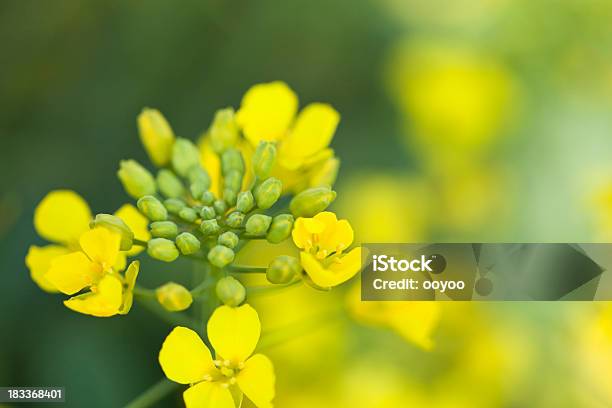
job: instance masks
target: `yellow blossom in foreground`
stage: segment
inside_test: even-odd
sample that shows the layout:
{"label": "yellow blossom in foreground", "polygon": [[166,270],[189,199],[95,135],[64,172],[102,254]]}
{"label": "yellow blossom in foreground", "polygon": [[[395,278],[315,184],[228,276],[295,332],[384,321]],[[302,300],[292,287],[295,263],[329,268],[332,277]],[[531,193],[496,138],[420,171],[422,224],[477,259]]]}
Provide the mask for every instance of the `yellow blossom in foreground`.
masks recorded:
{"label": "yellow blossom in foreground", "polygon": [[44,277],[52,285],[64,294],[73,295],[87,288],[91,291],[73,297],[63,302],[67,307],[78,312],[99,317],[106,317],[118,314],[126,314],[130,309],[132,302],[132,294],[139,268],[139,261],[131,262],[123,278],[114,268],[121,256],[119,249],[120,243],[120,235],[103,228],[95,228],[84,233],[79,241],[82,252],[78,251],[57,257],[51,262],[51,266]]}
{"label": "yellow blossom in foreground", "polygon": [[311,218],[305,218],[301,217],[296,220],[292,234],[293,240],[296,246],[301,249],[300,258],[302,266],[314,283],[321,287],[332,287],[340,284],[350,279],[361,269],[361,248],[357,247],[345,254],[342,253],[352,244],[354,236],[352,228],[347,220],[338,220],[335,214],[331,212],[322,212]]}
{"label": "yellow blossom in foreground", "polygon": [[[35,283],[44,290],[50,292],[59,292],[45,277],[54,258],[81,250],[79,239],[83,233],[89,230],[89,224],[92,219],[92,213],[86,201],[74,191],[68,190],[56,190],[48,193],[38,205],[35,210],[34,217],[34,225],[37,232],[41,237],[53,242],[53,244],[40,247],[34,245],[30,246],[25,262]],[[114,214],[125,222],[138,240],[149,241],[148,220],[131,204],[125,204]],[[123,270],[126,264],[125,255],[134,256],[144,249],[138,246],[134,246],[128,251],[120,254],[117,260],[116,270]]]}
{"label": "yellow blossom in foreground", "polygon": [[250,306],[246,304],[237,308],[222,306],[215,310],[208,322],[207,329],[208,337],[216,353],[214,361],[211,352],[194,330],[183,327],[177,327],[166,337],[159,354],[159,362],[165,374],[169,379],[178,383],[191,385],[183,394],[187,408],[232,408],[240,406],[244,395],[259,408],[271,408],[274,396],[275,377],[272,363],[266,356],[259,354],[252,355],[259,340],[261,329],[260,321],[256,311]]}

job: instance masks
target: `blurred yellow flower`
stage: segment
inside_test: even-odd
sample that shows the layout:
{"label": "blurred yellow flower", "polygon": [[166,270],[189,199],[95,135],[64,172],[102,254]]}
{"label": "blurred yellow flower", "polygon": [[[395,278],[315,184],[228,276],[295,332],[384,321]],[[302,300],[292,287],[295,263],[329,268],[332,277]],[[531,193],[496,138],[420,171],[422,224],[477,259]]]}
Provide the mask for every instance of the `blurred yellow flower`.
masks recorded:
{"label": "blurred yellow flower", "polygon": [[361,269],[361,248],[357,247],[346,254],[342,252],[352,244],[354,236],[352,226],[345,220],[338,220],[335,214],[331,212],[322,212],[311,218],[299,217],[296,221],[292,233],[293,240],[296,246],[301,249],[300,258],[303,268],[315,284],[324,288],[336,286],[350,279]]}
{"label": "blurred yellow flower", "polygon": [[156,298],[163,308],[170,311],[179,311],[184,310],[190,307],[194,299],[188,289],[181,285],[173,282],[169,282],[155,289]]}
{"label": "blurred yellow flower", "polygon": [[[34,225],[37,232],[40,236],[55,243],[41,247],[33,245],[29,248],[25,261],[34,282],[42,289],[49,292],[59,292],[45,277],[53,260],[58,257],[81,249],[79,240],[83,233],[89,230],[89,225],[92,218],[92,213],[86,201],[74,191],[68,190],[56,190],[48,193],[38,205],[35,210],[34,217]],[[125,204],[116,211],[115,215],[124,221],[139,240],[146,241],[150,239],[147,220],[132,204]],[[117,260],[116,270],[124,270],[126,261],[125,256],[135,256],[145,248],[138,246],[133,246],[128,252],[121,252]]]}
{"label": "blurred yellow flower", "polygon": [[214,361],[209,350],[196,332],[184,327],[177,327],[166,337],[159,354],[159,362],[165,374],[169,379],[178,383],[191,385],[183,394],[186,407],[215,408],[231,408],[240,406],[244,395],[258,408],[272,407],[272,401],[274,397],[275,377],[272,363],[265,355],[259,354],[252,355],[259,340],[261,327],[257,312],[250,306],[246,304],[237,308],[222,306],[215,310],[208,322],[207,331],[209,339],[216,353]]}
{"label": "blurred yellow flower", "polygon": [[79,241],[82,250],[59,256],[52,261],[49,269],[44,276],[49,283],[63,293],[69,295],[73,295],[87,288],[91,291],[73,297],[63,302],[67,307],[78,312],[99,317],[106,317],[118,314],[127,314],[132,302],[132,293],[139,267],[138,261],[133,262],[128,269],[124,278],[114,269],[120,258],[120,235],[103,228],[95,228],[83,233]]}
{"label": "blurred yellow flower", "polygon": [[467,152],[477,152],[490,145],[493,140],[498,137],[516,109],[517,101],[517,86],[514,77],[504,65],[490,57],[479,54],[475,51],[441,43],[421,41],[412,43],[398,48],[391,58],[388,76],[389,87],[400,107],[405,113],[413,131],[410,135],[416,138],[417,144],[426,148],[440,160],[442,155],[456,156]]}
{"label": "blurred yellow flower", "polygon": [[174,132],[165,118],[159,111],[155,109],[145,108],[139,115],[137,121],[139,131],[140,139],[152,162],[157,166],[164,166],[169,163],[171,156],[172,149],[175,139]]}
{"label": "blurred yellow flower", "polygon": [[371,301],[363,302],[360,297],[360,284],[355,284],[347,295],[347,304],[349,312],[358,321],[364,324],[388,328],[396,332],[405,340],[426,350],[432,350],[434,346],[433,335],[439,323],[441,315],[441,307],[439,302],[431,301]]}

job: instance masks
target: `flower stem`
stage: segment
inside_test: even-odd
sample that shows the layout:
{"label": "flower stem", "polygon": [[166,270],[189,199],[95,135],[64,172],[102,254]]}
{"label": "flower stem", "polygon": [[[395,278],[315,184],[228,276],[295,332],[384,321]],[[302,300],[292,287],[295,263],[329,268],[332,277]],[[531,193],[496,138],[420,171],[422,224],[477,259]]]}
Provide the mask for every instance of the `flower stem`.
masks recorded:
{"label": "flower stem", "polygon": [[154,298],[140,296],[136,295],[135,299],[146,308],[150,311],[158,316],[159,318],[173,326],[177,326],[177,325],[195,328],[199,326],[194,320],[182,313],[178,312],[170,312],[166,310],[160,305],[157,302]]}
{"label": "flower stem", "polygon": [[302,283],[302,280],[296,280],[286,284],[272,284],[266,285],[250,286],[246,287],[247,293],[250,295],[255,295],[272,293],[281,291]]}
{"label": "flower stem", "polygon": [[136,239],[133,239],[132,244],[133,242],[133,245],[141,246],[146,248],[148,245],[149,244],[145,241],[140,240]]}
{"label": "flower stem", "polygon": [[266,267],[249,266],[243,265],[231,265],[226,267],[226,268],[229,272],[246,273],[265,273],[267,269]]}
{"label": "flower stem", "polygon": [[168,395],[178,389],[179,385],[166,379],[163,379],[153,385],[133,400],[127,404],[125,408],[144,408],[149,407]]}

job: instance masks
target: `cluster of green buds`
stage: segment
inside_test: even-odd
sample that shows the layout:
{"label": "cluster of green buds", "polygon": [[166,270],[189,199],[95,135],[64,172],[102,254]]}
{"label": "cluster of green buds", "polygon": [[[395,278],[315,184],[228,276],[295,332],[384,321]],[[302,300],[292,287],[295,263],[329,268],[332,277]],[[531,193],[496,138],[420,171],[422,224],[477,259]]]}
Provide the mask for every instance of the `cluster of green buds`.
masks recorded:
{"label": "cluster of green buds", "polygon": [[[139,211],[148,219],[151,239],[145,244],[149,257],[165,262],[172,262],[181,256],[207,261],[215,269],[221,271],[231,267],[237,251],[249,240],[266,240],[270,243],[277,244],[289,238],[294,224],[294,217],[309,217],[322,211],[335,199],[335,192],[328,187],[311,188],[296,195],[289,203],[290,213],[275,209],[284,190],[281,181],[271,175],[277,153],[275,143],[261,141],[250,159],[251,181],[245,181],[246,168],[245,159],[239,150],[234,147],[233,110],[224,109],[217,113],[209,133],[221,166],[219,196],[211,191],[212,179],[202,164],[198,147],[188,139],[175,137],[167,122],[158,111],[145,108],[138,121],[142,141],[153,163],[159,167],[156,175],[134,160],[121,161],[118,176],[127,193],[136,200]],[[270,283],[288,283],[300,275],[301,267],[297,258],[281,257],[271,264],[266,274]],[[227,305],[236,306],[245,300],[246,290],[237,279],[227,277],[218,280],[216,291],[218,298]],[[131,246],[134,237],[126,226],[116,217],[100,214],[93,223],[103,223],[121,233],[126,247]],[[160,299],[168,299],[169,287],[157,292]]]}

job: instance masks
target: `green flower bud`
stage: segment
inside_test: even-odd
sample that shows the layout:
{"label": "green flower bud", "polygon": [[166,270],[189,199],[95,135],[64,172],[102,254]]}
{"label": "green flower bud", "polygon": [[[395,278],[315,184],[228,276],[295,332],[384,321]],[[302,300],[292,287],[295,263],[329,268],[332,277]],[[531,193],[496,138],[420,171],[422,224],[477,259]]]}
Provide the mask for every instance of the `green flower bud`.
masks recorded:
{"label": "green flower bud", "polygon": [[181,209],[178,215],[182,220],[189,222],[194,222],[198,217],[198,215],[195,210],[189,207],[183,207],[185,208]]}
{"label": "green flower bud", "polygon": [[222,268],[231,263],[234,259],[235,254],[233,250],[225,246],[221,245],[215,245],[209,252],[207,257],[210,262],[215,266]]}
{"label": "green flower bud", "polygon": [[252,158],[253,168],[254,174],[260,179],[264,179],[268,178],[273,168],[275,162],[276,156],[276,148],[274,144],[270,142],[263,141],[259,143],[259,144]]}
{"label": "green flower bud", "polygon": [[236,203],[237,197],[237,193],[233,190],[225,188],[223,195],[224,200],[227,204],[230,207],[235,205]]}
{"label": "green flower bud", "polygon": [[201,244],[197,237],[192,234],[187,232],[184,232],[177,236],[175,240],[176,244],[180,251],[184,255],[189,255],[198,252]]}
{"label": "green flower bud", "polygon": [[271,176],[256,187],[254,193],[254,197],[258,207],[262,209],[267,209],[273,206],[274,204],[279,198],[282,192],[282,185],[281,181]]}
{"label": "green flower bud", "polygon": [[260,214],[255,214],[248,219],[246,223],[245,229],[248,234],[257,236],[265,234],[268,230],[272,221],[272,217],[266,215]]}
{"label": "green flower bud", "polygon": [[218,154],[235,145],[239,137],[238,128],[234,118],[234,112],[233,108],[227,108],[225,109],[221,109],[216,112],[213,122],[208,131],[212,149]]}
{"label": "green flower bud", "polygon": [[208,220],[203,220],[200,225],[200,229],[202,233],[206,236],[215,234],[219,232],[220,228],[216,219],[212,219]]}
{"label": "green flower bud", "polygon": [[202,195],[200,199],[204,205],[208,206],[212,205],[215,200],[214,194],[210,191],[205,191]]}
{"label": "green flower bud", "polygon": [[200,211],[200,217],[205,220],[211,220],[215,218],[216,217],[216,213],[214,208],[210,206],[204,206]]}
{"label": "green flower bud", "polygon": [[294,216],[299,217],[311,217],[326,209],[334,200],[336,197],[336,192],[327,187],[315,187],[302,191],[293,198],[290,203],[290,209]]}
{"label": "green flower bud", "polygon": [[220,235],[218,239],[218,244],[223,245],[229,248],[233,249],[237,245],[239,241],[239,238],[234,232],[228,231]]}
{"label": "green flower bud", "polygon": [[269,282],[276,284],[283,284],[288,283],[295,279],[301,273],[302,269],[298,259],[294,257],[285,255],[282,255],[275,258],[269,265],[266,272],[266,276]]}
{"label": "green flower bud", "polygon": [[232,228],[240,228],[244,220],[245,215],[239,211],[235,211],[228,215],[226,222],[227,225]]}
{"label": "green flower bud", "polygon": [[162,114],[158,110],[154,109],[145,108],[138,117],[137,122],[139,131],[140,139],[152,162],[157,166],[165,166],[170,160],[172,148],[175,138],[174,134],[169,124]]}
{"label": "green flower bud", "polygon": [[186,177],[189,171],[194,167],[200,165],[200,155],[197,148],[190,140],[182,138],[177,138],[173,146],[172,153],[172,164],[175,171],[181,176]]}
{"label": "green flower bud", "polygon": [[116,216],[108,214],[97,214],[94,220],[90,224],[90,228],[99,227],[103,227],[109,229],[109,230],[119,234],[121,238],[120,250],[125,251],[131,249],[133,243],[134,235],[128,225],[120,218]]}
{"label": "green flower bud", "polygon": [[267,234],[266,238],[268,242],[276,244],[281,242],[288,238],[291,234],[292,229],[294,221],[294,217],[289,214],[280,214],[274,218],[270,227]]}
{"label": "green flower bud", "polygon": [[185,191],[183,184],[179,178],[170,170],[166,169],[161,169],[157,175],[157,185],[160,192],[165,196],[171,198],[177,198],[184,195]]}
{"label": "green flower bud", "polygon": [[254,198],[251,191],[245,191],[239,193],[237,198],[236,209],[243,213],[248,213],[254,206]]}
{"label": "green flower bud", "polygon": [[310,177],[309,184],[312,187],[318,187],[322,186],[331,188],[335,182],[337,177],[338,172],[340,165],[340,159],[333,157],[328,159],[324,162],[316,169],[312,173]]}
{"label": "green flower bud", "polygon": [[178,226],[174,222],[170,221],[157,221],[150,224],[150,232],[153,237],[161,238],[174,239],[178,233]]}
{"label": "green flower bud", "polygon": [[221,157],[222,172],[224,175],[229,174],[229,172],[233,170],[237,171],[241,174],[244,174],[244,162],[241,154],[237,149],[231,148],[224,151]]}
{"label": "green flower bud", "polygon": [[240,305],[245,299],[246,295],[246,289],[236,278],[229,276],[221,279],[217,282],[216,289],[216,293],[219,299],[226,305],[231,307],[235,307]]}
{"label": "green flower bud", "polygon": [[181,209],[185,208],[186,206],[185,202],[180,199],[174,198],[169,198],[164,201],[164,205],[168,211],[169,212],[173,214],[178,215]]}
{"label": "green flower bud", "polygon": [[118,176],[126,192],[133,198],[137,199],[143,196],[155,194],[156,190],[156,186],[155,181],[150,172],[134,160],[124,160],[120,162],[120,168],[117,173]]}
{"label": "green flower bud", "polygon": [[148,242],[147,251],[148,255],[153,258],[159,260],[166,262],[171,262],[175,260],[179,256],[179,252],[177,248],[174,243],[170,240],[163,238],[153,238]]}
{"label": "green flower bud", "polygon": [[172,312],[185,310],[192,304],[193,298],[190,292],[183,286],[173,282],[169,282],[155,289],[156,297],[161,306],[165,309]]}
{"label": "green flower bud", "polygon": [[224,180],[224,187],[233,191],[237,192],[240,190],[242,183],[242,173],[236,170],[231,170],[225,175]]}
{"label": "green flower bud", "polygon": [[168,215],[167,210],[161,202],[155,197],[150,195],[147,195],[140,198],[137,203],[137,206],[142,213],[151,221],[162,221],[166,220]]}
{"label": "green flower bud", "polygon": [[195,166],[189,171],[188,178],[190,182],[190,190],[191,194],[194,199],[200,199],[204,193],[209,189],[210,185],[210,178],[207,172],[199,166]]}
{"label": "green flower bud", "polygon": [[219,215],[224,215],[227,210],[227,205],[225,201],[223,200],[215,200],[215,203],[214,201],[213,206],[218,216]]}

